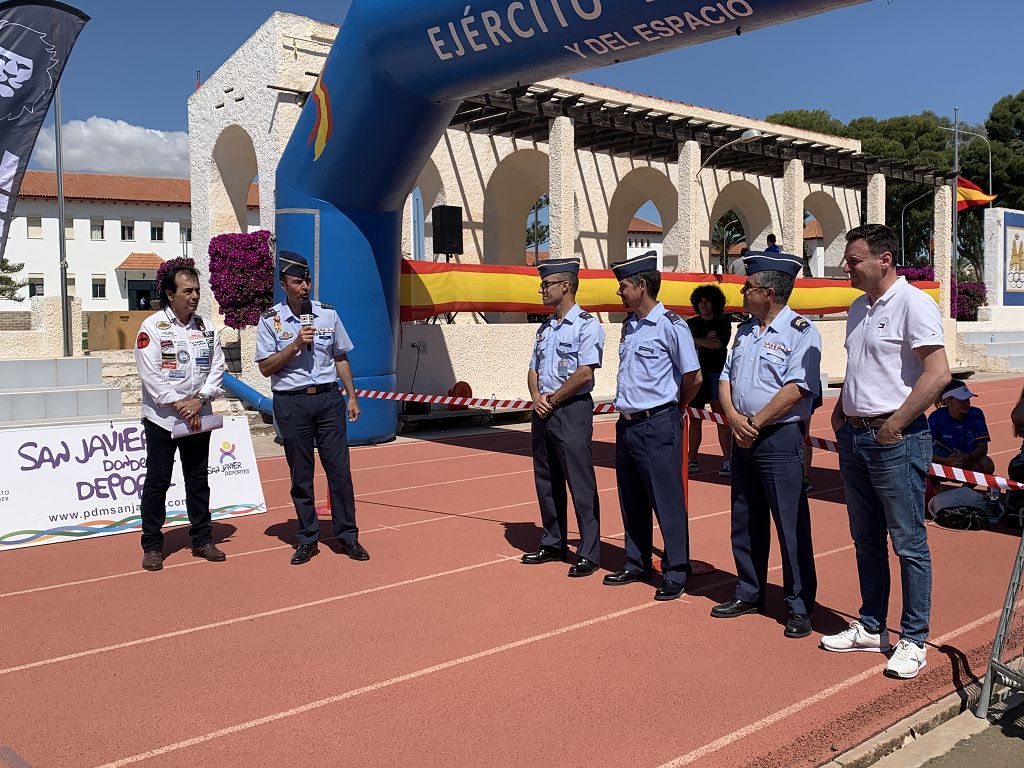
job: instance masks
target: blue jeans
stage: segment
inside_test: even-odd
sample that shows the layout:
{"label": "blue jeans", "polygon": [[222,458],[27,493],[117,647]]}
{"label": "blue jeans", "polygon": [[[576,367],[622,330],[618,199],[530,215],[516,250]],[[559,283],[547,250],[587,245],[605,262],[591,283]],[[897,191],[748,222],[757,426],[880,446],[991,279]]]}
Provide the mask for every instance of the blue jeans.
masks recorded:
{"label": "blue jeans", "polygon": [[932,441],[926,418],[922,415],[904,430],[903,439],[894,445],[882,446],[876,441],[874,429],[843,425],[838,434],[840,469],[844,482],[851,532],[855,546],[862,602],[859,621],[870,631],[885,630],[890,590],[890,573],[886,536],[891,536],[894,551],[900,562],[903,599],[901,630],[904,639],[922,646],[928,635],[931,601],[932,568],[924,517],[925,484],[932,453]]}

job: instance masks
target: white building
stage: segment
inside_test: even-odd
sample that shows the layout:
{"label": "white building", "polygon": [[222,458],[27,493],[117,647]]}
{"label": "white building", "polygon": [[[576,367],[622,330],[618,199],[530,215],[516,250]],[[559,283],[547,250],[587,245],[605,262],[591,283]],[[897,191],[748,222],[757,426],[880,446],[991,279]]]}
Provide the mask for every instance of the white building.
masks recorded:
{"label": "white building", "polygon": [[[169,258],[192,254],[191,184],[187,179],[72,173],[64,173],[65,218],[69,295],[81,298],[83,311],[139,309],[142,302],[154,298],[153,282],[158,265]],[[5,255],[9,262],[25,264],[16,279],[29,281],[29,286],[21,291],[21,296],[60,295],[59,238],[55,172],[28,171],[23,181],[10,229]],[[250,231],[258,229],[258,191],[253,186],[247,204]],[[28,304],[0,299],[0,311],[26,311]]]}

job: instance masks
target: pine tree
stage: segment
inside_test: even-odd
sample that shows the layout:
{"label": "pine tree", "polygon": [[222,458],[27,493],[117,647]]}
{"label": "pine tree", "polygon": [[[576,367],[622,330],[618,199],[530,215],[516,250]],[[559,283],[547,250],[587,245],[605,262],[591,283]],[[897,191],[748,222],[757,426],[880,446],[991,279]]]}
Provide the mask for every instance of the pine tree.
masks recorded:
{"label": "pine tree", "polygon": [[8,299],[16,302],[20,302],[24,300],[24,296],[19,296],[18,293],[21,289],[28,285],[28,280],[18,281],[10,276],[23,270],[24,264],[18,264],[10,262],[6,257],[0,257],[0,299]]}

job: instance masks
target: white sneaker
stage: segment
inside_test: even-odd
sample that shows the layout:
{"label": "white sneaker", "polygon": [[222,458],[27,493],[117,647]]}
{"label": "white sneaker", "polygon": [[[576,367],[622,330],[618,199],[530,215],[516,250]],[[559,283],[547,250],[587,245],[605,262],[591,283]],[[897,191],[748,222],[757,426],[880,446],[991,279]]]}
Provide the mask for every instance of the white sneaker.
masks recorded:
{"label": "white sneaker", "polygon": [[919,671],[926,666],[926,649],[907,640],[901,639],[886,666],[885,675],[902,679],[910,679],[916,677]]}
{"label": "white sneaker", "polygon": [[822,637],[820,645],[823,649],[835,652],[846,652],[857,651],[881,653],[888,652],[891,648],[888,638],[888,634],[883,638],[881,633],[871,633],[858,621],[853,621],[847,630],[834,635]]}

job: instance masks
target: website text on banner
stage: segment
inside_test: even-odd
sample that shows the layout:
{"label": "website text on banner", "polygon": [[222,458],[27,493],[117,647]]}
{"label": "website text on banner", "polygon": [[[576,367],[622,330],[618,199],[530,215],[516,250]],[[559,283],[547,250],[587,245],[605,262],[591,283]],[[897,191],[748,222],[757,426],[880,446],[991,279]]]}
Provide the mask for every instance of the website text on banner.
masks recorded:
{"label": "website text on banner", "polygon": [[[480,407],[487,408],[523,410],[532,410],[533,404],[530,400],[459,397],[361,390],[356,390],[357,397],[395,402],[410,402],[430,404]],[[1004,478],[932,463],[930,470],[931,475],[949,480],[1005,490],[1024,490],[1024,484]],[[686,411],[689,416],[697,419],[724,424],[724,419],[720,414],[687,406]],[[811,436],[805,439],[810,446],[837,454],[838,448],[834,441]],[[616,412],[613,405],[608,403],[595,404],[594,413],[604,414]]]}
{"label": "website text on banner", "polygon": [[[532,267],[437,263],[402,260],[400,282],[401,320],[408,322],[452,312],[520,312],[545,314],[550,310],[543,305],[537,290],[537,270]],[[687,316],[694,313],[690,298],[692,291],[700,285],[718,284],[726,296],[726,312],[741,312],[744,276],[691,273],[663,273],[659,298],[668,308]],[[853,288],[848,280],[815,278],[798,278],[789,304],[795,311],[805,314],[824,314],[845,312],[861,292]],[[577,294],[579,304],[591,312],[622,312],[622,304],[616,293],[618,284],[610,270],[584,270],[579,271],[580,288]],[[917,282],[913,284],[938,302],[939,286],[938,282]]]}
{"label": "website text on banner", "polygon": [[[146,440],[142,424],[136,420],[117,420],[100,424],[69,425],[0,431],[0,466],[8,468],[0,495],[0,551],[140,530],[140,499],[146,472]],[[230,417],[212,434],[210,463],[208,468],[213,520],[219,520],[267,511],[246,418]],[[180,462],[175,463],[167,502],[167,525],[188,524]]]}

